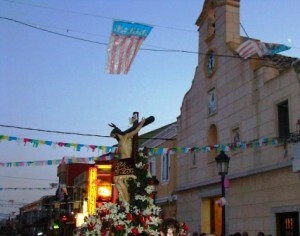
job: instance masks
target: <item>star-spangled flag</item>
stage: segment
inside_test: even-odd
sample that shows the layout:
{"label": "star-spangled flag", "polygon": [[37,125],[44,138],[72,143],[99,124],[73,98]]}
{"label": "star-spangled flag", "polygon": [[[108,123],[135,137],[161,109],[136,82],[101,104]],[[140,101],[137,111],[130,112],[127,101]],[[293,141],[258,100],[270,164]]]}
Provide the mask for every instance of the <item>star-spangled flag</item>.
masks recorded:
{"label": "star-spangled flag", "polygon": [[247,59],[253,55],[257,53],[260,54],[260,49],[258,44],[259,43],[253,40],[248,40],[244,42],[236,49],[236,51],[239,55],[241,57],[244,59]]}
{"label": "star-spangled flag", "polygon": [[113,23],[113,27],[108,47],[108,60],[107,64],[106,71],[111,74],[127,74],[132,63],[139,49],[143,42],[149,34],[152,29],[152,26],[142,24],[123,21],[119,21],[115,20]]}
{"label": "star-spangled flag", "polygon": [[282,44],[268,43],[260,42],[249,39],[241,44],[236,50],[236,51],[243,59],[247,59],[253,55],[256,54],[261,57],[266,55],[270,55],[271,56],[280,52],[290,49],[291,47]]}

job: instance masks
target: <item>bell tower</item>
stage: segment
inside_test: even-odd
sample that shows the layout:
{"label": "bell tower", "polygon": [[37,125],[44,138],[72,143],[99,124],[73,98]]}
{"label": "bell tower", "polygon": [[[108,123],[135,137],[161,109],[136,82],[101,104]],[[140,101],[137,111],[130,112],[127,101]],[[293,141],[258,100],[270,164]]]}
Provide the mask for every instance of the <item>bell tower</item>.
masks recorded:
{"label": "bell tower", "polygon": [[220,97],[220,93],[219,87],[221,83],[225,69],[224,64],[227,61],[219,55],[232,55],[232,45],[239,45],[241,40],[240,33],[240,0],[204,0],[203,8],[196,22],[198,29],[199,40],[198,41],[198,62],[194,83],[200,83],[199,86],[205,91],[202,91],[206,94],[207,108],[207,114],[209,117],[213,117],[218,114],[218,102]]}
{"label": "bell tower", "polygon": [[231,42],[240,44],[240,0],[205,0],[202,11],[196,22],[197,27],[198,25],[199,39],[199,52],[207,52],[211,48],[216,48]]}

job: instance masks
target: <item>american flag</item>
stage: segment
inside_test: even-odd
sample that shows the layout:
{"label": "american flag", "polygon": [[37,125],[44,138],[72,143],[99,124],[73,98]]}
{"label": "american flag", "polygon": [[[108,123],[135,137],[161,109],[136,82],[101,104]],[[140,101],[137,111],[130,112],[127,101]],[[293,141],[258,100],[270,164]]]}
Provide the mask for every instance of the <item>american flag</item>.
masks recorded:
{"label": "american flag", "polygon": [[108,60],[106,69],[108,73],[113,74],[127,74],[132,63],[140,47],[145,39],[149,34],[153,27],[146,25],[142,24],[123,21],[113,21],[113,28],[110,39],[108,47]]}
{"label": "american flag", "polygon": [[249,39],[241,44],[237,49],[236,52],[244,59],[246,59],[257,53],[260,57],[261,57],[265,55],[271,55],[271,56],[280,52],[290,49],[291,47],[281,44],[268,43],[260,42]]}
{"label": "american flag", "polygon": [[236,51],[239,55],[241,57],[244,59],[246,59],[257,53],[260,55],[261,55],[261,51],[259,47],[258,42],[257,42],[253,40],[248,40],[244,42],[236,49]]}

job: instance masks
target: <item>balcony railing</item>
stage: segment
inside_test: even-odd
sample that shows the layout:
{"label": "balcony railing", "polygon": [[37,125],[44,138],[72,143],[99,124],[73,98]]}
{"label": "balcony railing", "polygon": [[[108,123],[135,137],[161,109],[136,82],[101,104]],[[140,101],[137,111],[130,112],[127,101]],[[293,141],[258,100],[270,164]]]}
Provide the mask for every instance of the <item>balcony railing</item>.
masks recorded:
{"label": "balcony railing", "polygon": [[288,142],[295,143],[300,142],[300,130],[298,130],[292,133],[290,133],[290,138],[289,136]]}

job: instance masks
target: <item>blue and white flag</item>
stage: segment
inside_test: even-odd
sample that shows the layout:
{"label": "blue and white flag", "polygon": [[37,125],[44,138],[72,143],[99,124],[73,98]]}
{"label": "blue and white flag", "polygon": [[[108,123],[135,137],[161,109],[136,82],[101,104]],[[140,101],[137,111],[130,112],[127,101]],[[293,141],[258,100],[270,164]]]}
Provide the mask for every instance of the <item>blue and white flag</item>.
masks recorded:
{"label": "blue and white flag", "polygon": [[261,55],[271,55],[271,56],[280,52],[287,50],[289,50],[291,47],[281,44],[269,43],[260,42],[259,45],[261,51]]}
{"label": "blue and white flag", "polygon": [[244,58],[242,59],[247,59],[257,53],[259,57],[266,56],[264,55],[269,55],[271,56],[280,52],[290,49],[291,47],[282,44],[268,43],[261,42],[250,39],[248,39],[239,46],[236,50],[240,57]]}
{"label": "blue and white flag", "polygon": [[142,24],[123,21],[119,21],[115,20],[113,23],[113,27],[108,48],[108,60],[106,69],[108,73],[113,74],[127,74],[132,63],[141,45],[146,38],[149,34],[152,29],[152,26]]}

